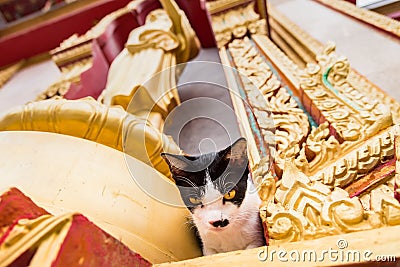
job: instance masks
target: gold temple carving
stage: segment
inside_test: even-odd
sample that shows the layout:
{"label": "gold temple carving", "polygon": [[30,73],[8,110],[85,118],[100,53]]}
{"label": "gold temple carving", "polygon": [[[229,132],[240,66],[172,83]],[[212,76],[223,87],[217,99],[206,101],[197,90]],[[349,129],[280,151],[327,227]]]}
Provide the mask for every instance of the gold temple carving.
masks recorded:
{"label": "gold temple carving", "polygon": [[[287,39],[291,39],[292,46],[286,45],[281,45],[281,41],[278,41],[282,38],[277,31],[272,30],[271,34],[274,40],[286,54],[282,54],[277,56],[277,60],[273,60],[274,64],[283,64],[279,62],[285,62],[290,61],[295,65],[296,59],[300,58],[304,66],[308,63],[317,63],[317,56],[323,54],[327,46],[325,46],[315,39],[271,5],[269,5],[268,8],[272,26],[277,24],[282,31],[285,31]],[[391,111],[394,123],[400,123],[400,104],[395,100],[355,70],[350,68],[347,75],[347,81],[361,93],[364,95],[376,100],[384,105],[389,106]],[[273,57],[280,53],[275,51],[270,47],[275,45],[264,36],[254,36],[254,41],[260,46],[267,48],[268,55],[272,54]],[[382,16],[370,11],[357,8],[353,5],[342,1],[334,1],[333,5],[349,5],[351,9],[357,10],[356,12],[367,12]],[[293,76],[295,71],[288,63],[281,67],[284,76]],[[305,53],[310,56],[304,57],[301,56]],[[388,18],[384,18],[391,21],[397,22]],[[302,51],[301,53],[297,53],[296,51]]]}
{"label": "gold temple carving", "polygon": [[[115,59],[111,65],[108,75],[107,83],[106,87],[99,98],[102,102],[108,105],[119,105],[131,112],[128,107],[130,102],[135,94],[145,94],[137,98],[153,101],[149,105],[154,106],[161,114],[166,115],[173,108],[180,103],[179,97],[176,88],[176,77],[182,70],[174,66],[187,61],[198,54],[199,44],[196,36],[188,21],[176,4],[168,1],[161,1],[165,10],[157,10],[153,11],[147,16],[145,25],[134,30],[130,34],[124,49]],[[143,103],[135,103],[135,105],[146,105]]]}
{"label": "gold temple carving", "polygon": [[[252,176],[262,201],[260,213],[268,245],[289,248],[288,242],[300,242],[364,231],[387,228],[386,234],[400,229],[400,140],[399,136],[400,104],[351,68],[347,58],[336,54],[334,44],[322,45],[271,7],[272,37],[280,48],[267,38],[264,18],[254,12],[254,1],[219,0],[207,2],[222,62],[239,71],[227,79],[234,83],[249,108],[238,110],[232,101],[239,118],[255,117],[244,126],[250,149],[259,157],[249,157]],[[184,68],[175,65],[189,61],[198,53],[199,47],[196,37],[186,18],[173,1],[160,0],[164,9],[150,12],[144,25],[133,30],[123,50],[111,65],[106,87],[99,99],[85,98],[78,100],[61,99],[73,83],[79,83],[81,73],[90,68],[93,62],[91,40],[100,34],[110,20],[131,10],[135,2],[105,18],[85,35],[71,37],[54,50],[53,59],[60,67],[63,76],[38,98],[58,98],[50,100],[38,101],[16,108],[0,118],[0,131],[26,130],[50,132],[73,136],[103,144],[139,159],[171,179],[168,167],[159,155],[163,151],[178,154],[182,152],[170,137],[162,133],[163,120],[180,102],[176,87],[176,79]],[[20,221],[5,245],[23,251],[45,235],[45,230],[36,235],[42,223],[58,223],[65,228],[73,214],[57,217],[43,216],[36,220]],[[381,27],[397,35],[390,27],[398,24],[372,16]],[[346,8],[349,3],[342,4],[319,0],[323,4]],[[167,240],[167,249],[161,251],[173,260],[177,260],[169,249]],[[133,108],[130,103],[135,95],[140,101]],[[253,130],[260,134],[261,141],[251,136]],[[262,155],[256,146],[262,146],[268,153]],[[146,176],[147,169],[143,168],[139,175]],[[42,249],[37,257],[45,257]],[[168,192],[161,185],[157,190]],[[182,215],[178,224],[187,219]],[[157,187],[159,179],[150,185]],[[235,73],[224,70],[227,76]],[[209,257],[208,264],[216,264]],[[235,252],[234,258],[244,252]],[[161,76],[153,76],[161,71]]]}
{"label": "gold temple carving", "polygon": [[[254,11],[254,3],[249,3],[249,4],[231,9],[225,12],[221,12],[212,16],[211,19],[214,32],[218,47],[222,47],[229,43],[232,39],[242,38],[249,33],[254,34],[266,34],[266,23],[265,19],[261,19],[259,14]],[[214,2],[207,2],[207,4],[212,6]]]}
{"label": "gold temple carving", "polygon": [[[229,51],[238,70],[246,78],[243,79],[243,87],[247,94],[249,102],[252,107],[265,142],[268,146],[277,164],[277,171],[279,176],[282,174],[284,159],[290,155],[295,155],[298,153],[310,130],[307,115],[298,106],[295,100],[290,95],[257,50],[246,36],[244,39],[238,39],[229,44]],[[274,125],[271,125],[272,120]]]}
{"label": "gold temple carving", "polygon": [[[335,48],[333,44],[327,47],[322,55],[317,56],[318,64],[309,64],[300,82],[302,102],[307,110],[319,124],[327,120],[340,143],[347,141],[355,142],[364,140],[374,135],[381,130],[393,124],[390,110],[376,100],[372,99],[364,95],[346,79],[350,70],[349,62],[346,58],[337,56],[334,52]],[[315,106],[320,110],[316,112]]]}
{"label": "gold temple carving", "polygon": [[80,82],[80,75],[92,67],[93,63],[93,40],[101,35],[106,29],[109,24],[120,17],[129,13],[136,7],[138,1],[132,1],[128,5],[109,14],[103,18],[94,26],[84,34],[81,35],[75,34],[65,40],[56,48],[50,51],[50,54],[54,62],[59,68],[61,72],[61,77],[54,83],[50,85],[47,89],[37,96],[37,100],[41,100],[55,98],[63,98],[70,88],[71,84],[76,84]]}
{"label": "gold temple carving", "polygon": [[[399,111],[399,104],[351,68],[347,58],[337,55],[334,44],[322,45],[272,8],[272,35],[287,40],[285,54],[264,35],[256,34],[247,37],[228,40],[227,50],[220,48],[220,53],[226,63],[238,69],[238,83],[246,94],[246,99],[252,108],[260,131],[271,154],[253,165],[253,177],[262,200],[261,215],[265,227],[267,227],[271,245],[379,228],[400,224],[400,204],[394,197],[396,189],[394,174],[394,137],[397,133],[397,126],[393,126],[393,121],[398,123]],[[213,23],[214,32],[219,32],[218,24]],[[271,155],[276,168],[271,171]],[[307,115],[311,115],[314,125]],[[270,121],[274,121],[274,131]],[[212,13],[212,18],[219,16]]]}
{"label": "gold temple carving", "polygon": [[168,177],[170,177],[168,165],[164,162],[160,155],[161,151],[168,151],[179,155],[180,149],[171,138],[162,133],[147,120],[135,116],[126,112],[120,107],[109,107],[91,98],[86,99],[74,100],[57,99],[59,100],[47,100],[29,103],[23,106],[17,107],[10,111],[0,119],[0,131],[24,130],[33,131],[41,131],[58,133],[77,137],[90,140],[116,149],[124,152],[144,162],[153,167]]}
{"label": "gold temple carving", "polygon": [[280,184],[275,193],[276,204],[271,202],[265,207],[262,215],[267,222],[271,244],[304,240],[317,238],[330,235],[334,235],[383,227],[400,224],[400,204],[392,196],[382,192],[379,188],[373,190],[370,195],[370,209],[366,211],[358,197],[350,198],[347,192],[337,187],[333,189],[321,183],[315,181],[313,182],[305,175],[299,171],[293,164],[287,162],[285,168]]}

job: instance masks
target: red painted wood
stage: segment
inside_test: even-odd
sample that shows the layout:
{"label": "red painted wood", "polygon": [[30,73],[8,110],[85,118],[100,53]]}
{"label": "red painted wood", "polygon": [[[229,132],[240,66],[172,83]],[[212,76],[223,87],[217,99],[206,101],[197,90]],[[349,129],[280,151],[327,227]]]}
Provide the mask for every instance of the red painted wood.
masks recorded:
{"label": "red painted wood", "polygon": [[106,29],[104,33],[100,35],[97,39],[97,41],[109,64],[113,61],[116,56],[122,51],[128,38],[129,34],[132,30],[140,25],[133,13],[128,13],[118,18],[112,22],[110,24]]}
{"label": "red painted wood", "polygon": [[[151,264],[139,255],[133,252],[122,243],[95,225],[82,215],[74,215],[72,224],[56,258],[51,265],[54,267],[91,266],[95,267],[122,266],[151,266]],[[80,263],[83,257],[84,261]]]}
{"label": "red painted wood", "polygon": [[216,43],[214,35],[211,26],[210,20],[204,4],[201,0],[175,0],[179,6],[185,13],[192,27],[196,33],[198,37],[202,47],[206,48],[211,47],[216,47]]}
{"label": "red painted wood", "polygon": [[61,42],[75,33],[83,34],[93,26],[98,21],[106,15],[116,10],[125,6],[131,0],[120,0],[116,1],[110,0],[96,2],[96,5],[92,5],[79,10],[47,21],[33,28],[26,29],[22,31],[0,38],[0,49],[1,53],[0,60],[0,67],[16,62],[22,59],[31,57],[51,50],[57,47]]}
{"label": "red painted wood", "polygon": [[110,66],[107,59],[100,48],[99,43],[98,45],[97,40],[92,40],[92,51],[93,63],[92,67],[81,74],[80,83],[73,83],[68,91],[64,97],[67,99],[79,99],[84,97],[91,96],[97,99],[98,97],[104,89],[106,84],[108,72]]}
{"label": "red painted wood", "polygon": [[156,9],[163,8],[158,0],[147,0],[142,2],[138,5],[137,6],[133,12],[136,18],[140,25],[144,25],[147,15],[152,11]]}

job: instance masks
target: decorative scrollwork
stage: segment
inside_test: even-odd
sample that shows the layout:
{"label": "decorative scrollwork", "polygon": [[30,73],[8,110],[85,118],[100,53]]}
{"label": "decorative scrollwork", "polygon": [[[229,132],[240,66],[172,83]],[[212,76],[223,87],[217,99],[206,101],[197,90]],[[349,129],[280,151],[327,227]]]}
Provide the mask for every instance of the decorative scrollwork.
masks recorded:
{"label": "decorative scrollwork", "polygon": [[325,122],[318,127],[313,129],[308,137],[306,142],[300,152],[298,157],[296,157],[295,162],[296,166],[304,173],[312,173],[318,168],[324,165],[330,161],[335,159],[335,155],[341,152],[341,148],[339,142],[332,136],[330,136],[329,124]]}
{"label": "decorative scrollwork", "polygon": [[350,65],[347,59],[336,55],[335,50],[335,45],[331,43],[324,49],[323,53],[317,56],[318,65],[314,64],[309,64],[307,69],[302,73],[300,85],[302,92],[306,108],[316,120],[320,123],[328,121],[334,136],[340,143],[347,142],[352,142],[359,143],[393,124],[390,110],[376,100],[370,98],[362,93],[348,82],[347,78],[350,72]]}
{"label": "decorative scrollwork", "polygon": [[350,198],[346,191],[337,187],[332,188],[317,181],[312,181],[303,173],[298,170],[291,162],[287,161],[285,167],[280,185],[277,189],[275,196],[275,202],[269,202],[262,210],[266,219],[271,243],[282,243],[292,241],[297,241],[311,239],[334,234],[340,234],[378,228],[390,225],[396,225],[400,224],[400,205],[393,197],[381,192],[381,189],[374,189],[370,195],[370,210],[365,210],[362,203],[358,197]]}
{"label": "decorative scrollwork", "polygon": [[[252,34],[266,34],[266,23],[265,19],[260,19],[260,16],[254,10],[254,3],[251,3],[244,6],[240,6],[234,9],[229,9],[228,11],[215,14],[211,16],[213,30],[214,32],[218,47],[222,47],[229,43],[232,39],[239,38],[243,38],[248,32]],[[214,5],[211,1],[208,4],[210,10],[210,5]]]}
{"label": "decorative scrollwork", "polygon": [[[296,156],[300,149],[301,144],[305,141],[310,129],[308,117],[303,110],[299,108],[298,104],[285,88],[253,44],[246,36],[244,39],[238,39],[229,44],[229,50],[237,68],[242,75],[240,77],[243,83],[243,87],[246,92],[249,103],[252,107],[262,134],[266,143],[271,145],[270,148],[275,156],[276,168],[279,176],[281,175],[285,158],[289,156]],[[270,124],[272,120],[274,125]]]}

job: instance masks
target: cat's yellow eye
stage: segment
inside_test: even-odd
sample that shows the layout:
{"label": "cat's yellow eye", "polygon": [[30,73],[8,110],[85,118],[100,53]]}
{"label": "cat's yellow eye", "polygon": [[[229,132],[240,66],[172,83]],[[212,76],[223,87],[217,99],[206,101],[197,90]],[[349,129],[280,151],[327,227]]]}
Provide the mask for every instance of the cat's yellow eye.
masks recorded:
{"label": "cat's yellow eye", "polygon": [[192,204],[197,205],[201,203],[201,200],[197,198],[191,197],[190,196],[189,200]]}
{"label": "cat's yellow eye", "polygon": [[234,198],[236,194],[236,189],[235,191],[234,189],[230,191],[224,195],[224,198],[227,200],[233,199]]}

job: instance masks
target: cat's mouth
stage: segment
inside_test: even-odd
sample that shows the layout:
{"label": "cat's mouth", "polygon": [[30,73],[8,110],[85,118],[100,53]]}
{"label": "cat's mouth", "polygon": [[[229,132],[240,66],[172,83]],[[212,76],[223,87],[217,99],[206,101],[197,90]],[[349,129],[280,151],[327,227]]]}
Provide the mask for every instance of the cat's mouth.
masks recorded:
{"label": "cat's mouth", "polygon": [[226,229],[230,223],[228,219],[220,219],[222,220],[210,221],[208,222],[209,228],[214,231],[222,231]]}

